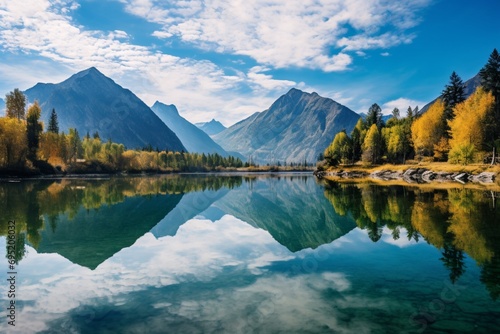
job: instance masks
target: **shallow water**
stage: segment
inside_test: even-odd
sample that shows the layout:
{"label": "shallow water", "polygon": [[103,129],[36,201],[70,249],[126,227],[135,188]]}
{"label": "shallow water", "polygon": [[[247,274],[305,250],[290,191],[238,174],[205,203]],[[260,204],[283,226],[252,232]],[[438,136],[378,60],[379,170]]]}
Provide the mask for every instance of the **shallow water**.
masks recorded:
{"label": "shallow water", "polygon": [[[492,333],[500,330],[500,216],[495,193],[460,188],[435,190],[399,186],[385,187],[366,184],[321,183],[309,175],[260,176],[170,176],[97,180],[28,181],[0,184],[0,247],[4,260],[0,262],[2,282],[15,275],[15,298],[8,297],[10,284],[6,282],[0,297],[4,312],[0,331],[27,333],[393,333]],[[9,242],[9,220],[15,220],[15,262],[11,271],[6,254]],[[15,300],[15,327],[9,324],[9,304]]]}

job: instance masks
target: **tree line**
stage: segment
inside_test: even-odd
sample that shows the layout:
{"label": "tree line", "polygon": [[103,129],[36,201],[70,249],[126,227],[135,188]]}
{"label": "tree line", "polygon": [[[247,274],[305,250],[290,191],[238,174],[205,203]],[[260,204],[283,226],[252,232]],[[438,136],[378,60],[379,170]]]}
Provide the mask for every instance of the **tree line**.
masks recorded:
{"label": "tree line", "polygon": [[124,171],[136,172],[147,171],[167,172],[182,171],[206,171],[230,168],[250,167],[249,163],[244,163],[240,158],[232,156],[224,157],[217,153],[213,154],[163,151],[155,150],[150,146],[139,150],[129,150],[122,144],[113,142],[109,139],[103,142],[96,131],[92,136],[88,133],[82,138],[76,128],[70,128],[68,133],[60,132],[56,110],[52,109],[47,128],[44,132],[44,125],[40,120],[42,111],[40,105],[36,101],[28,107],[26,112],[27,99],[19,89],[15,89],[6,95],[6,117],[0,117],[0,170],[13,171],[31,171],[42,168],[46,171],[51,168],[64,169],[74,172],[95,172],[103,171],[107,172]]}
{"label": "tree line", "polygon": [[349,135],[344,130],[336,134],[332,142],[323,153],[327,165],[351,164],[360,161],[366,164],[393,163],[404,163],[409,159],[433,161],[446,161],[456,164],[468,164],[474,162],[483,162],[487,156],[493,164],[500,144],[500,55],[495,48],[489,58],[487,64],[479,71],[481,86],[466,99],[464,83],[454,71],[451,75],[449,83],[445,86],[440,97],[423,113],[416,108],[408,108],[406,117],[401,117],[399,108],[395,108],[390,119],[385,123],[382,119],[382,109],[375,103],[369,109],[365,119],[361,118]]}

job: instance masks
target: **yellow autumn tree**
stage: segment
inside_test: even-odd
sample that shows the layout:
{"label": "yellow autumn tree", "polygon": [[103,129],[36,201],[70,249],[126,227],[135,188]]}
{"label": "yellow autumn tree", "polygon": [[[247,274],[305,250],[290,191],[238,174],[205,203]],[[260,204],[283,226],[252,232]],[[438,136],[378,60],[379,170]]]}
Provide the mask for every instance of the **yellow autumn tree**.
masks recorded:
{"label": "yellow autumn tree", "polygon": [[26,136],[26,122],[14,118],[0,118],[0,167],[9,168],[16,168],[20,167],[24,164],[26,156],[28,150]]}
{"label": "yellow autumn tree", "polygon": [[450,148],[449,161],[455,163],[466,163],[471,162],[475,151],[482,150],[484,145],[485,128],[485,124],[488,114],[492,112],[494,105],[494,98],[491,92],[487,92],[480,86],[468,99],[461,103],[456,105],[454,109],[455,118],[449,122],[450,132]]}
{"label": "yellow autumn tree", "polygon": [[433,156],[434,145],[438,144],[444,134],[445,126],[443,115],[445,108],[444,104],[439,98],[435,103],[431,105],[427,112],[426,112],[420,117],[414,121],[411,127],[412,138],[416,154],[422,156]]}

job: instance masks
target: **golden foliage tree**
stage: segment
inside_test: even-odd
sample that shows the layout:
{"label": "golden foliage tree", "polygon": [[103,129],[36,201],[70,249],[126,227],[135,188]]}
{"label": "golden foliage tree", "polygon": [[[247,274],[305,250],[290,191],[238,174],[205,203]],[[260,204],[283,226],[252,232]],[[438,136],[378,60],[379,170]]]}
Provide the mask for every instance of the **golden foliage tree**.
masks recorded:
{"label": "golden foliage tree", "polygon": [[456,105],[454,109],[455,118],[449,122],[450,132],[451,137],[450,142],[450,162],[460,162],[455,158],[462,156],[464,152],[470,152],[471,150],[482,150],[484,146],[485,132],[485,122],[489,114],[493,112],[494,102],[494,98],[491,92],[487,92],[480,86],[468,99],[461,103]]}
{"label": "golden foliage tree", "polygon": [[14,118],[0,118],[0,167],[9,168],[14,168],[19,167],[24,164],[27,151],[26,128],[25,123]]}
{"label": "golden foliage tree", "polygon": [[362,159],[364,162],[368,162],[374,164],[380,161],[383,150],[383,139],[381,134],[377,126],[377,124],[373,124],[369,129],[365,137],[363,144],[363,150]]}
{"label": "golden foliage tree", "polygon": [[411,127],[412,138],[415,151],[418,155],[425,156],[429,156],[433,155],[434,145],[438,144],[441,138],[444,135],[445,127],[443,115],[445,108],[444,104],[441,100],[437,100],[434,104],[431,105],[428,111],[414,121]]}

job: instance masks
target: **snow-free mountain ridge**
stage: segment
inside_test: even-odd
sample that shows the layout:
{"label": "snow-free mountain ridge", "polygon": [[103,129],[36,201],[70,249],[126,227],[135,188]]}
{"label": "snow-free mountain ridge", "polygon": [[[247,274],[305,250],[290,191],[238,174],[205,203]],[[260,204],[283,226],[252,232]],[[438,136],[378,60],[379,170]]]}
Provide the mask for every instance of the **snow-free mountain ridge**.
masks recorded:
{"label": "snow-free mountain ridge", "polygon": [[188,121],[180,115],[175,105],[167,105],[158,101],[157,100],[151,108],[155,113],[179,138],[189,152],[193,152],[209,154],[217,153],[225,157],[229,154],[210,138],[208,134],[207,134],[196,126]]}
{"label": "snow-free mountain ridge", "polygon": [[360,116],[353,111],[331,99],[322,97],[315,93],[307,93],[297,89],[291,89],[288,93],[278,98],[266,111],[255,113],[246,119],[237,123],[213,137],[226,151],[238,151],[247,158],[260,163],[309,162],[315,162],[318,157],[331,142],[337,132],[345,129],[349,132],[353,129]]}
{"label": "snow-free mountain ridge", "polygon": [[194,124],[210,136],[216,135],[226,129],[226,128],[223,124],[218,121],[214,119],[208,122],[196,123]]}
{"label": "snow-free mountain ridge", "polygon": [[145,103],[129,90],[122,87],[93,67],[77,73],[59,84],[51,84],[39,83],[24,92],[31,104],[37,99],[42,109],[42,121],[47,125],[51,111],[54,107],[58,116],[60,131],[68,132],[68,128],[76,128],[82,137],[87,133],[92,134],[97,131],[102,139],[124,144],[128,148],[134,149],[149,146],[163,150],[167,149],[177,151],[186,150],[181,142],[172,130],[168,128]]}

